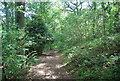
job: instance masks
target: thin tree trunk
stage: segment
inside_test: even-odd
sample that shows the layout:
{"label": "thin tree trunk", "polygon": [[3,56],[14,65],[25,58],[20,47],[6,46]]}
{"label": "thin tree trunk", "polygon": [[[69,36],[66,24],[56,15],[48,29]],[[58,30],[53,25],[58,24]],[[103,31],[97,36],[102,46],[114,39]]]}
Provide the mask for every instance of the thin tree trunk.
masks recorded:
{"label": "thin tree trunk", "polygon": [[107,35],[106,34],[105,23],[106,22],[105,18],[106,20],[105,15],[105,7],[104,2],[102,2],[102,6],[103,18],[103,36]]}
{"label": "thin tree trunk", "polygon": [[116,14],[114,15],[115,19],[114,22],[115,32],[118,33],[120,32],[120,2],[116,2],[116,4],[115,4],[117,7]]}
{"label": "thin tree trunk", "polygon": [[[4,1],[5,11],[6,17],[5,15],[6,19],[6,24],[5,22],[6,26],[6,27],[10,27],[8,26],[9,24],[9,20],[8,16],[9,18],[8,11],[8,4],[9,3],[5,2]],[[8,29],[10,28],[5,28]]]}
{"label": "thin tree trunk", "polygon": [[94,14],[95,14],[93,20],[93,38],[97,37],[95,35],[95,28],[96,24],[95,26],[96,21],[95,23],[96,19],[96,2],[93,2],[93,8],[94,6],[93,10]]}
{"label": "thin tree trunk", "polygon": [[5,70],[4,63],[2,63],[3,68],[2,69],[2,77],[3,81],[6,81],[7,77],[6,78]]}

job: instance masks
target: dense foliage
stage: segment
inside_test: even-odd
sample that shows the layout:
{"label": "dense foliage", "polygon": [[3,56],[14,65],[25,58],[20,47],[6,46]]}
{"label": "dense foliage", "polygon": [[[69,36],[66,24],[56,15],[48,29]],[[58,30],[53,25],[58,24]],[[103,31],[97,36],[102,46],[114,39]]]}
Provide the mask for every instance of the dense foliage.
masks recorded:
{"label": "dense foliage", "polygon": [[[3,52],[2,50],[3,62],[3,78],[7,79],[20,78],[25,78],[24,74],[26,73],[30,66],[34,64],[34,62],[36,54],[42,54],[42,52],[51,50],[52,49],[58,49],[58,51],[63,53],[61,57],[62,57],[65,64],[65,67],[67,67],[68,71],[74,74],[74,78],[81,79],[119,79],[120,75],[120,47],[120,22],[120,18],[119,14],[120,10],[120,2],[81,2],[78,0],[74,1],[61,1],[58,3],[50,2],[37,2],[25,3],[26,5],[26,12],[23,4],[12,3],[1,3],[3,6],[2,10],[5,15],[3,15],[2,23],[1,27],[3,28],[2,31],[2,46]],[[20,16],[23,18],[23,14],[20,13],[26,13],[25,17],[26,21],[23,24],[17,21],[16,17]],[[18,10],[20,12],[19,13],[14,11]],[[16,8],[15,4],[19,5]],[[19,15],[14,15],[17,13]],[[20,27],[20,26],[24,26],[25,27]],[[23,25],[26,24],[26,26]]]}
{"label": "dense foliage", "polygon": [[39,53],[37,54],[42,54],[42,52],[47,41],[48,35],[47,30],[43,21],[38,17],[33,17],[32,19],[28,24],[26,28],[26,32],[29,32],[27,33],[29,37],[29,42],[30,40],[32,44],[33,43],[31,47],[30,45],[30,51],[36,51]]}
{"label": "dense foliage", "polygon": [[[90,7],[79,10],[77,16],[75,12],[71,13],[68,14],[62,21],[62,23],[60,19],[60,27],[61,25],[60,30],[56,30],[55,35],[57,40],[55,44],[56,44],[60,51],[64,52],[63,56],[62,56],[64,60],[66,65],[69,70],[70,71],[75,74],[75,78],[82,79],[119,79],[119,75],[120,69],[119,71],[120,64],[119,66],[120,60],[119,62],[120,56],[119,58],[120,44],[119,45],[120,37],[120,31],[115,29],[116,25],[117,25],[117,29],[120,25],[116,24],[114,23],[120,22],[115,19],[119,17],[114,16],[118,13],[119,7],[118,3],[120,2],[112,3],[107,2],[105,3],[98,3],[94,2],[90,4]],[[69,6],[73,6],[71,5],[69,4]]]}
{"label": "dense foliage", "polygon": [[[20,13],[23,12],[25,12],[21,10],[20,5],[19,7],[19,2],[17,3],[7,3],[5,2],[3,3],[0,4],[4,6],[2,10],[3,10],[3,13],[5,9],[5,15],[1,16],[3,17],[2,23],[1,25],[3,29],[2,30],[2,54],[3,64],[2,62],[3,68],[3,79],[21,79],[26,77],[28,70],[35,62],[36,54],[41,54],[43,51],[44,47],[47,42],[50,42],[50,37],[52,37],[53,36],[49,33],[48,32],[46,26],[45,28],[45,24],[42,20],[43,18],[39,17],[41,18],[36,17],[36,18],[32,16],[28,16],[29,18],[31,17],[33,18],[28,20],[30,21],[26,22],[27,25],[23,27],[19,27],[24,23],[18,23],[20,22],[18,18],[16,19],[19,21],[13,20],[14,21],[12,22],[7,22],[8,20],[12,21],[11,19],[16,18],[16,14],[15,16],[16,13],[19,14],[17,16],[19,17],[23,14]],[[14,5],[17,4],[17,9],[13,10],[13,11],[17,10],[18,12],[14,13],[15,12],[10,12],[6,11],[9,9],[12,10],[13,5]],[[20,9],[21,11],[21,12],[19,12]],[[12,6],[10,5],[13,4]],[[23,20],[22,18],[21,20]]]}
{"label": "dense foliage", "polygon": [[25,77],[24,73],[25,75],[26,73],[26,69],[30,67],[28,66],[31,65],[31,61],[32,63],[31,59],[26,56],[25,55],[25,50],[26,50],[25,46],[26,42],[23,38],[25,35],[24,31],[19,29],[20,30],[16,30],[15,27],[16,27],[15,25],[11,25],[11,29],[8,30],[3,28],[2,33],[3,31],[2,36],[2,40],[3,38],[2,45],[3,43],[2,47],[3,51],[2,49],[3,63],[3,78],[16,79],[14,78],[19,79]]}

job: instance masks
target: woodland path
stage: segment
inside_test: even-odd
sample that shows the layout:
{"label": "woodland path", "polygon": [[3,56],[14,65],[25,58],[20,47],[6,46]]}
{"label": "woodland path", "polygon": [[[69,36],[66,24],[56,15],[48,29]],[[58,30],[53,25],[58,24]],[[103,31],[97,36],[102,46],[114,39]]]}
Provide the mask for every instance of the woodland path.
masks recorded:
{"label": "woodland path", "polygon": [[45,55],[39,57],[38,60],[38,64],[30,68],[29,73],[29,77],[32,79],[72,79],[72,78],[71,74],[67,72],[63,66],[64,66],[64,65],[61,59],[60,58],[61,53],[57,53],[57,51],[52,50],[47,53],[45,53]]}

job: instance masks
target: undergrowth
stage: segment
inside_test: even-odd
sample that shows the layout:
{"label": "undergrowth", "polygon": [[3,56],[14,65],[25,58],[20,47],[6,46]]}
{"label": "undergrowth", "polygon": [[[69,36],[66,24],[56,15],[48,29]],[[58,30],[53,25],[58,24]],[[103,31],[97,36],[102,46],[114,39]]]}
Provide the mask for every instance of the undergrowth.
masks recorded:
{"label": "undergrowth", "polygon": [[120,42],[119,44],[120,38],[120,34],[116,34],[114,35],[108,36],[105,38],[100,38],[88,41],[85,42],[80,45],[77,45],[72,47],[66,51],[63,52],[65,53],[61,56],[64,58],[64,61],[66,65],[66,67],[68,67],[70,72],[74,74],[75,76],[75,78],[82,79],[119,79],[120,75],[120,68],[119,70],[120,66],[119,64],[120,62],[120,56],[119,58],[120,51],[119,53],[120,49]]}

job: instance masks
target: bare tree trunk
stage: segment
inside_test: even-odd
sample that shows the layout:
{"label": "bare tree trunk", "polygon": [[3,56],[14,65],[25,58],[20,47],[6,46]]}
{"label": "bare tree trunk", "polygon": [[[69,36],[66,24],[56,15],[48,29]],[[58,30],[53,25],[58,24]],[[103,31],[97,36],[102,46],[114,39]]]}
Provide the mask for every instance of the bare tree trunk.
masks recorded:
{"label": "bare tree trunk", "polygon": [[5,67],[3,62],[2,64],[3,68],[2,69],[2,77],[3,81],[6,81],[7,77],[5,74]]}
{"label": "bare tree trunk", "polygon": [[105,24],[106,20],[105,15],[105,5],[104,4],[106,3],[102,2],[102,6],[103,18],[103,36],[107,35],[106,34]]}
{"label": "bare tree trunk", "polygon": [[96,21],[95,23],[96,19],[96,2],[93,2],[93,11],[95,15],[94,14],[93,23],[93,38],[97,37],[95,35],[95,31],[96,23],[95,25]]}
{"label": "bare tree trunk", "polygon": [[[6,23],[5,21],[6,27],[10,27],[8,26],[9,24],[9,20],[8,16],[9,18],[8,11],[8,4],[9,3],[5,2],[4,1],[5,11],[6,17],[5,15],[6,19]],[[8,29],[10,28],[5,28]]]}
{"label": "bare tree trunk", "polygon": [[113,16],[115,17],[114,24],[115,32],[118,33],[120,32],[120,2],[115,2],[117,3],[113,4],[117,6],[116,14]]}
{"label": "bare tree trunk", "polygon": [[20,10],[22,11],[16,10],[15,14],[16,16],[16,23],[17,23],[19,28],[23,28],[25,26],[25,22],[24,13],[23,11],[25,11],[25,2],[17,2],[15,3],[16,7],[20,7]]}

